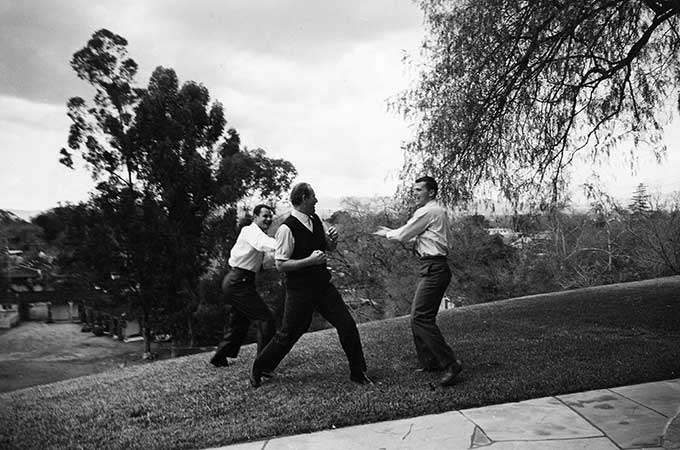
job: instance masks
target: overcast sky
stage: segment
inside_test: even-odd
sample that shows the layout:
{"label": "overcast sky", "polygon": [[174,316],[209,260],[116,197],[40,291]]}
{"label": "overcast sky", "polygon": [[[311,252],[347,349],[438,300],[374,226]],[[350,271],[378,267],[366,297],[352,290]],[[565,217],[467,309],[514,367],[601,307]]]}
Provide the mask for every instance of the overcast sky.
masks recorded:
{"label": "overcast sky", "polygon": [[[84,167],[74,172],[58,164],[58,150],[66,145],[69,123],[65,105],[70,96],[87,96],[90,91],[68,65],[73,53],[83,47],[94,31],[104,27],[128,39],[129,55],[141,66],[137,81],[144,87],[152,70],[159,65],[175,69],[181,81],[193,80],[204,84],[214,98],[224,104],[228,125],[239,130],[244,146],[264,149],[269,156],[290,160],[299,171],[298,181],[310,181],[320,198],[393,194],[402,160],[401,143],[410,137],[412,129],[400,116],[387,111],[387,100],[407,87],[414,76],[402,61],[405,54],[416,57],[423,34],[422,13],[411,0],[330,1],[294,0],[176,0],[98,2],[91,0],[0,0],[0,209],[39,210],[85,199],[93,183]],[[664,190],[680,189],[680,151],[676,143],[665,166],[656,166],[646,157],[636,176],[609,169],[602,171],[621,193],[630,192],[639,181]],[[680,142],[678,126],[673,128],[668,142]]]}

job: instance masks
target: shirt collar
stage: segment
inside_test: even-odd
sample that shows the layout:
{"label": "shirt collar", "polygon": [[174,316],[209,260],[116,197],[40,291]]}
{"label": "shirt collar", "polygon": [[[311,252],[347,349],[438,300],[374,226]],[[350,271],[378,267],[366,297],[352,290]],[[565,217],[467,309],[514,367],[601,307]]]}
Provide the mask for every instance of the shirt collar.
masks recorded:
{"label": "shirt collar", "polygon": [[437,203],[436,199],[431,199],[424,205],[418,208],[419,210],[422,209],[429,208],[434,206],[438,206],[438,201]]}
{"label": "shirt collar", "polygon": [[291,213],[292,216],[296,218],[302,223],[311,225],[312,221],[311,217],[306,214],[301,212],[296,209],[293,209]]}

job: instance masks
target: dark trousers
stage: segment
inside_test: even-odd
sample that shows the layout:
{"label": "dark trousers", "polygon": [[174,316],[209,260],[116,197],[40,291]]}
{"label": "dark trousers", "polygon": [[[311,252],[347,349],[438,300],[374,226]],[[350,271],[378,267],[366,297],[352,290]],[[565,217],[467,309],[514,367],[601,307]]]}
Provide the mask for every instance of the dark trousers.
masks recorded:
{"label": "dark trousers", "polygon": [[455,354],[451,348],[445,341],[436,323],[436,316],[444,294],[452,276],[451,272],[445,257],[421,257],[419,273],[420,277],[413,300],[411,314],[411,322],[413,337],[417,355],[423,368],[445,368],[456,360]]}
{"label": "dark trousers", "polygon": [[281,329],[276,334],[271,341],[256,358],[253,367],[254,373],[270,372],[275,369],[309,327],[315,309],[330,323],[336,328],[343,349],[347,357],[351,373],[359,374],[365,372],[366,365],[357,326],[336,288],[330,283],[326,283],[321,286],[312,288],[292,289],[288,286]]}
{"label": "dark trousers", "polygon": [[213,358],[217,361],[236,357],[247,334],[251,322],[255,322],[257,330],[257,349],[258,353],[269,343],[275,332],[275,318],[255,289],[255,273],[250,271],[237,268],[232,268],[223,281],[222,286],[226,302],[232,305],[231,311],[225,329],[225,333],[222,341],[219,345]]}

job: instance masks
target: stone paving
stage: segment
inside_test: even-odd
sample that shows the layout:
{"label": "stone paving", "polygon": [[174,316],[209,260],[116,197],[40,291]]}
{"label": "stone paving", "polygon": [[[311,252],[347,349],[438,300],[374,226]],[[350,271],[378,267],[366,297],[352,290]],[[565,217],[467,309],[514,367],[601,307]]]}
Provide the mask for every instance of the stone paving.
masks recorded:
{"label": "stone paving", "polygon": [[276,438],[265,441],[243,443],[211,450],[294,450],[321,449],[326,450],[367,449],[433,449],[466,450],[474,449],[493,450],[680,450],[680,378],[671,380],[578,393],[444,413]]}

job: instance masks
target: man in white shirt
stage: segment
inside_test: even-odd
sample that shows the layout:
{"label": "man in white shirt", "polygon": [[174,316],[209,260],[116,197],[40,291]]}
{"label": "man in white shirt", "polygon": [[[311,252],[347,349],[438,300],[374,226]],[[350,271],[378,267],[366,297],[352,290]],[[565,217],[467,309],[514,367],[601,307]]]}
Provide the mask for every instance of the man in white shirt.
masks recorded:
{"label": "man in white shirt", "polygon": [[241,229],[235,244],[231,250],[229,261],[230,270],[222,282],[222,289],[228,302],[232,306],[229,319],[223,339],[210,361],[216,367],[228,366],[227,357],[236,358],[251,322],[255,322],[257,327],[257,349],[258,353],[268,344],[275,332],[275,320],[270,310],[255,289],[255,275],[263,266],[265,254],[269,252],[271,257],[276,247],[276,241],[265,233],[270,227],[273,217],[273,210],[268,205],[260,204],[253,209],[253,222]]}
{"label": "man in white shirt", "polygon": [[415,239],[415,249],[420,258],[419,280],[413,300],[411,312],[411,325],[417,355],[423,371],[446,371],[441,381],[442,386],[453,386],[462,368],[461,362],[457,360],[453,351],[445,341],[436,323],[436,317],[443,296],[452,276],[447,261],[451,237],[448,217],[445,209],[435,201],[438,188],[436,181],[432,177],[426,176],[415,180],[414,192],[418,208],[404,226],[393,230],[383,226],[373,234],[402,242]]}
{"label": "man in white shirt", "polygon": [[315,213],[316,196],[312,188],[308,183],[299,183],[292,188],[290,199],[294,209],[278,230],[276,234],[276,268],[286,275],[286,298],[281,328],[267,346],[256,357],[250,377],[252,387],[260,387],[262,377],[274,370],[308,328],[312,319],[312,315],[315,309],[336,328],[341,344],[349,363],[351,381],[361,384],[372,383],[366,373],[366,365],[356,323],[344,303],[340,294],[331,282],[331,274],[326,265],[326,250],[335,250],[338,237],[336,229],[332,227],[325,231],[322,222]]}

